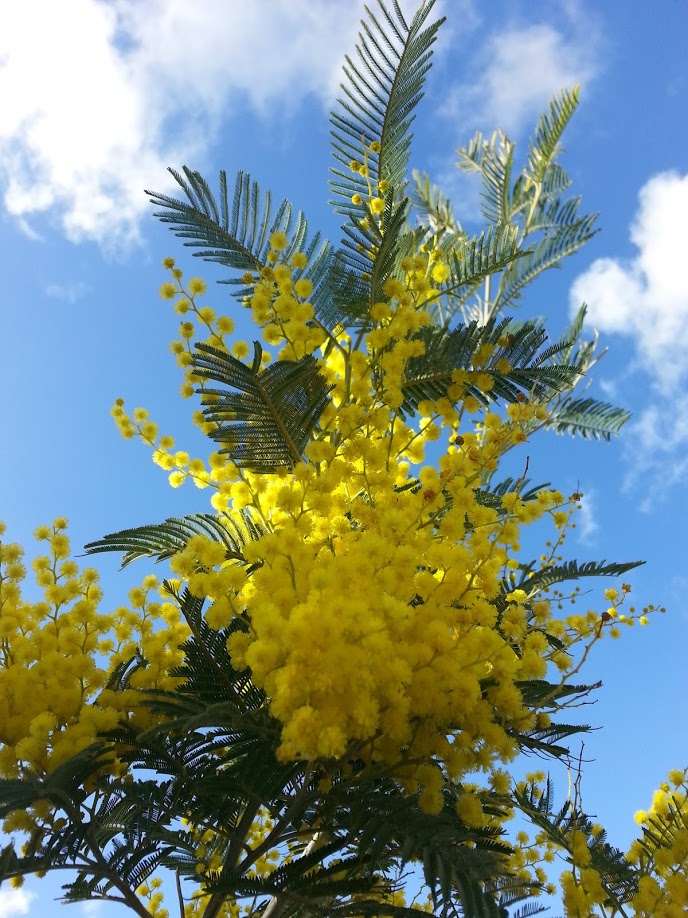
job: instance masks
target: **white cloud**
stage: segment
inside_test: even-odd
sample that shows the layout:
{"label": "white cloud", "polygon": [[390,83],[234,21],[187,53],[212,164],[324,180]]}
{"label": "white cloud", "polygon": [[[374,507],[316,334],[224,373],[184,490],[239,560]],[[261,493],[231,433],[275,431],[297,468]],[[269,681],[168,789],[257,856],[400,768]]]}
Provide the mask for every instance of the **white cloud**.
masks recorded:
{"label": "white cloud", "polygon": [[592,489],[584,489],[583,496],[581,502],[581,509],[576,512],[573,518],[576,524],[576,530],[579,540],[586,543],[591,541],[599,529],[599,525],[596,514],[596,505],[595,494]]}
{"label": "white cloud", "polygon": [[28,915],[31,902],[36,898],[35,893],[27,891],[22,888],[18,889],[6,888],[0,890],[0,918],[15,918],[15,916],[21,916]]}
{"label": "white cloud", "polygon": [[497,127],[516,139],[525,129],[530,129],[553,95],[580,83],[589,83],[598,71],[600,38],[593,21],[585,31],[575,11],[571,6],[566,29],[560,29],[549,23],[536,23],[524,26],[514,25],[495,33],[488,39],[471,66],[472,81],[450,91],[441,113],[488,134]]}
{"label": "white cloud", "polygon": [[646,408],[631,427],[626,448],[630,466],[630,470],[624,482],[625,490],[643,495],[637,504],[642,511],[650,511],[656,501],[666,496],[671,489],[688,481],[688,392],[681,392],[672,402],[670,407],[651,405]]}
{"label": "white cloud", "polygon": [[86,918],[91,918],[94,916],[100,915],[102,911],[102,902],[98,901],[90,901],[83,904],[81,908],[82,914]]}
{"label": "white cloud", "polygon": [[84,297],[90,290],[89,286],[83,282],[77,282],[68,284],[51,283],[46,286],[45,291],[46,296],[72,304],[76,303],[80,299]]}
{"label": "white cloud", "polygon": [[637,251],[631,259],[605,258],[596,260],[572,285],[570,298],[572,312],[585,301],[589,308],[589,322],[602,331],[617,333],[632,338],[638,360],[657,387],[664,391],[674,391],[688,374],[688,274],[685,270],[685,214],[688,209],[688,176],[670,171],[654,175],[641,189],[639,197],[640,205],[630,229],[630,238]]}
{"label": "white cloud", "polygon": [[142,188],[167,188],[166,166],[200,158],[223,116],[242,99],[260,111],[283,114],[309,93],[328,100],[336,87],[342,55],[354,42],[363,0],[266,0],[228,5],[224,0],[151,0],[144,4],[134,0],[23,0],[6,11],[0,36],[0,170],[6,209],[31,233],[30,217],[45,213],[53,214],[71,240],[92,239],[112,249],[137,240],[139,215],[148,207]]}

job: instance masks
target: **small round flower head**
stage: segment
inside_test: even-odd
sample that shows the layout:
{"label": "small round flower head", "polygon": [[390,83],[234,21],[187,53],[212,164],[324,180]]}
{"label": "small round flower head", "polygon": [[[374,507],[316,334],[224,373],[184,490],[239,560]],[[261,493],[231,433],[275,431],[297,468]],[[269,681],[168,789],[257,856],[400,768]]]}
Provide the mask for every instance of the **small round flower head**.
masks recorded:
{"label": "small round flower head", "polygon": [[219,333],[224,334],[231,334],[234,329],[234,321],[230,317],[226,316],[221,316],[217,318],[216,327]]}
{"label": "small round flower head", "polygon": [[175,262],[174,258],[168,257],[163,260],[163,267],[166,269],[170,269],[174,268],[175,264]]}
{"label": "small round flower head", "polygon": [[188,286],[189,290],[192,295],[204,295],[207,291],[207,285],[203,279],[196,277],[189,279]]}
{"label": "small round flower head", "polygon": [[271,234],[269,240],[271,248],[275,251],[282,251],[288,246],[288,237],[283,231],[276,231]]}
{"label": "small round flower head", "polygon": [[373,213],[378,214],[382,213],[384,209],[384,200],[379,197],[374,197],[370,202],[370,208]]}
{"label": "small round flower head", "polygon": [[159,294],[162,299],[169,300],[174,298],[177,294],[178,290],[175,284],[171,281],[167,281],[160,286],[159,290]]}
{"label": "small round flower head", "polygon": [[247,342],[243,341],[236,341],[232,347],[231,354],[236,358],[240,360],[244,359],[248,356],[250,352],[250,348]]}
{"label": "small round flower head", "polygon": [[438,283],[443,283],[447,281],[449,277],[449,270],[446,264],[440,263],[435,265],[432,271],[432,276],[434,281]]}
{"label": "small round flower head", "polygon": [[298,296],[302,298],[307,298],[312,292],[313,288],[313,284],[308,278],[302,278],[295,283],[295,291]]}

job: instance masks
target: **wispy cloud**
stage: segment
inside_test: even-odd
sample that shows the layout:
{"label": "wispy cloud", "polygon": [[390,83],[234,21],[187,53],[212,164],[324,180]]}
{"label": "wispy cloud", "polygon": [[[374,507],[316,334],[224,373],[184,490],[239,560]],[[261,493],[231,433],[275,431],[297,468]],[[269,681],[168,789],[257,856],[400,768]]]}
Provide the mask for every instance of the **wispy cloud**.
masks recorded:
{"label": "wispy cloud", "polygon": [[586,30],[574,5],[569,5],[565,25],[558,26],[548,22],[510,25],[490,35],[470,63],[471,79],[451,89],[441,110],[443,114],[471,128],[489,133],[499,127],[515,139],[531,126],[555,93],[580,83],[589,83],[600,69],[601,34],[591,19]]}
{"label": "wispy cloud", "polygon": [[657,388],[664,390],[674,390],[688,374],[688,274],[685,270],[685,213],[688,208],[688,176],[670,171],[656,174],[644,185],[639,194],[639,207],[630,229],[630,238],[637,252],[630,259],[604,258],[596,260],[572,285],[570,299],[573,312],[584,302],[588,303],[588,320],[602,331],[615,333],[632,338],[638,360]]}
{"label": "wispy cloud", "polygon": [[[548,20],[525,23],[513,19],[501,28],[495,28],[493,23],[479,23],[475,15],[468,23],[471,45],[465,49],[465,68],[455,83],[448,83],[443,100],[436,111],[438,115],[460,128],[455,145],[464,144],[476,130],[489,137],[499,127],[516,142],[523,142],[530,134],[549,101],[562,90],[580,84],[587,87],[600,71],[604,41],[601,28],[593,15],[584,16],[576,2],[567,2],[547,9]],[[453,160],[436,169],[436,179],[455,203],[463,222],[480,221],[480,185],[477,175],[459,172]]]}
{"label": "wispy cloud", "polygon": [[574,518],[576,525],[576,530],[579,541],[586,543],[592,542],[599,529],[599,525],[596,513],[596,505],[595,492],[591,489],[584,489],[580,510],[576,511]]}
{"label": "wispy cloud", "polygon": [[28,232],[35,232],[30,219],[48,212],[72,240],[90,239],[109,247],[120,247],[138,239],[138,219],[147,206],[143,187],[165,190],[167,165],[201,157],[223,116],[236,105],[247,104],[260,111],[285,111],[299,104],[307,93],[329,101],[337,84],[341,57],[354,43],[362,0],[350,3],[343,18],[340,5],[326,0],[270,0],[232,5],[231,14],[224,0],[190,4],[184,0],[110,0],[70,0],[69,4],[24,0],[7,9],[0,34],[0,179],[6,208]]}
{"label": "wispy cloud", "polygon": [[83,282],[76,282],[69,284],[50,283],[46,286],[45,291],[46,296],[72,304],[84,297],[90,290],[89,286]]}
{"label": "wispy cloud", "polygon": [[0,918],[16,918],[16,916],[21,916],[28,915],[31,902],[36,898],[35,893],[22,889],[14,889],[8,888],[0,890]]}
{"label": "wispy cloud", "polygon": [[625,490],[639,494],[638,507],[645,512],[651,510],[654,502],[663,498],[676,486],[688,484],[688,393],[682,393],[672,399],[670,405],[660,406],[654,403],[645,408],[631,427],[626,453],[629,464],[629,471],[624,482]]}

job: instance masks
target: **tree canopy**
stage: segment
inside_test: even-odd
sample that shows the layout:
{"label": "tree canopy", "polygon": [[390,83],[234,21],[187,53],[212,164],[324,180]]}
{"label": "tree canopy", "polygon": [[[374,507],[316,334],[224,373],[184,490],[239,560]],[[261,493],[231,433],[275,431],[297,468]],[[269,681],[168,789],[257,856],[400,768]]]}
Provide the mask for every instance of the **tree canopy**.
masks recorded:
{"label": "tree canopy", "polygon": [[[68,869],[63,901],[112,900],[143,916],[406,916],[422,911],[449,918],[525,918],[540,911],[536,897],[552,887],[547,865],[559,857],[564,869],[558,881],[566,915],[675,917],[688,905],[686,771],[675,769],[640,819],[641,837],[624,853],[584,811],[577,748],[587,729],[575,710],[601,686],[581,675],[593,647],[655,611],[631,607],[626,575],[640,563],[566,559],[563,544],[584,496],[530,481],[527,451],[540,431],[609,441],[629,414],[585,393],[600,350],[583,332],[584,306],[563,337],[550,342],[542,322],[513,317],[534,280],[582,247],[595,231],[595,215],[583,215],[560,159],[562,136],[577,107],[577,89],[562,90],[539,120],[519,172],[514,144],[501,132],[475,136],[459,153],[459,166],[482,176],[485,229],[474,237],[464,232],[446,195],[424,175],[409,172],[412,124],[442,19],[433,19],[434,0],[423,0],[409,21],[396,3],[379,3],[364,19],[331,120],[332,206],[341,219],[340,244],[327,242],[287,200],[276,206],[246,172],[212,185],[189,167],[174,172],[180,198],[148,192],[159,216],[197,257],[227,269],[233,308],[250,310],[259,341],[232,341],[234,321],[204,303],[208,285],[166,259],[161,295],[181,317],[173,352],[184,375],[182,395],[198,404],[192,420],[211,442],[207,458],[193,458],[159,430],[147,411],[116,401],[112,414],[124,437],[142,439],[175,488],[188,481],[210,492],[209,510],[105,535],[85,547],[88,554],[119,551],[124,565],[143,558],[167,565],[167,576],[145,575],[126,606],[104,614],[97,572],[72,560],[64,518],[36,530],[44,549],[31,563],[43,600],[23,599],[23,550],[11,541],[0,544],[0,809],[4,831],[22,836],[0,854],[0,881]],[[601,578],[600,612],[569,609],[581,578]],[[574,775],[569,795],[558,803],[546,768],[563,761]],[[521,754],[536,754],[544,767],[517,781],[512,767]],[[544,537],[541,555],[525,556],[520,543],[529,526]],[[504,474],[505,456],[520,455],[520,476]],[[530,833],[511,829],[517,815],[533,825]]]}

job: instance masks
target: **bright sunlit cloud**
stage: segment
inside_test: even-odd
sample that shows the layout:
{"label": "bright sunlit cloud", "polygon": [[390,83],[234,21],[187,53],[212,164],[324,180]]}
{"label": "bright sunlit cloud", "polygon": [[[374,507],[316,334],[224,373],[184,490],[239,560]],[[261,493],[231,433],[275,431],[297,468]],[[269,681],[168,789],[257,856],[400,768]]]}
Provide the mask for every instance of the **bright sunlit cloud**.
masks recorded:
{"label": "bright sunlit cloud", "polygon": [[688,206],[688,176],[670,171],[655,175],[642,188],[639,195],[639,207],[630,229],[630,237],[636,251],[631,259],[605,258],[596,260],[572,285],[570,299],[572,312],[584,301],[589,305],[589,322],[600,330],[631,337],[638,360],[655,385],[663,390],[673,390],[688,374],[688,274],[685,270],[685,213]]}
{"label": "bright sunlit cloud", "polygon": [[538,23],[521,26],[514,25],[493,33],[472,63],[473,78],[450,91],[441,112],[461,124],[490,134],[498,126],[514,139],[531,129],[553,95],[565,88],[571,88],[579,83],[589,84],[599,70],[599,37],[593,24],[586,33],[573,15],[565,31],[549,23]]}
{"label": "bright sunlit cloud", "polygon": [[29,915],[29,911],[31,903],[35,898],[35,893],[21,889],[6,888],[0,890],[0,918],[17,918],[21,916]]}
{"label": "bright sunlit cloud", "polygon": [[5,12],[0,41],[0,179],[5,206],[28,235],[37,234],[31,219],[46,213],[71,240],[94,240],[107,249],[116,249],[138,240],[138,220],[148,205],[142,188],[151,186],[162,191],[167,187],[166,165],[204,156],[222,117],[230,116],[232,105],[248,104],[259,112],[292,110],[308,93],[330,101],[338,82],[341,57],[355,39],[360,0],[346,4],[347,17],[341,17],[343,3],[330,0],[270,0],[232,5],[231,16],[224,0],[189,4],[183,0],[152,0],[144,4],[130,0],[66,0],[60,3],[25,0]]}

